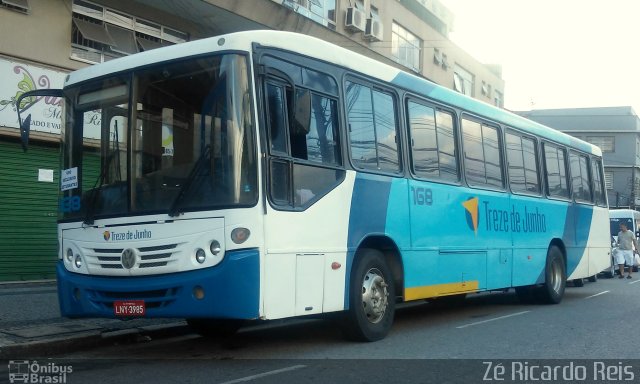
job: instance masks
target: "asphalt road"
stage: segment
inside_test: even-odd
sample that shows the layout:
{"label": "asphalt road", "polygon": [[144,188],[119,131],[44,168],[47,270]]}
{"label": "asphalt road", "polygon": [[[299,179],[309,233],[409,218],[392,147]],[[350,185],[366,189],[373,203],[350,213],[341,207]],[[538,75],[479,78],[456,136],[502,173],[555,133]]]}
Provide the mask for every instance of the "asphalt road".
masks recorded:
{"label": "asphalt road", "polygon": [[[558,305],[525,305],[520,303],[514,293],[488,293],[472,295],[459,306],[443,307],[430,302],[405,305],[398,310],[394,327],[386,339],[373,343],[356,343],[344,341],[334,321],[300,320],[274,322],[247,328],[226,341],[206,339],[194,334],[175,335],[160,339],[77,352],[52,360],[54,364],[71,366],[74,370],[65,377],[67,383],[188,383],[192,382],[221,383],[346,383],[467,383],[499,380],[501,374],[513,382],[531,382],[542,370],[534,367],[556,367],[556,374],[571,374],[581,382],[638,382],[640,376],[640,279],[627,280],[615,278],[586,283],[584,287],[568,287],[562,303]],[[545,382],[569,382],[568,377],[554,377],[559,380]]]}

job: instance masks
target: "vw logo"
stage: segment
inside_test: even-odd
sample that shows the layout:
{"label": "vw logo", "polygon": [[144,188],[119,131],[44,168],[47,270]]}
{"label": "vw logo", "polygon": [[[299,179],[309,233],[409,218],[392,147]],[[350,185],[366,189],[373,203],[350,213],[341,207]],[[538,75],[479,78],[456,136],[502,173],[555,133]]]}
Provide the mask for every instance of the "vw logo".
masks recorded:
{"label": "vw logo", "polygon": [[136,254],[134,249],[128,248],[130,249],[125,249],[122,254],[121,259],[122,264],[125,269],[132,269],[136,262]]}

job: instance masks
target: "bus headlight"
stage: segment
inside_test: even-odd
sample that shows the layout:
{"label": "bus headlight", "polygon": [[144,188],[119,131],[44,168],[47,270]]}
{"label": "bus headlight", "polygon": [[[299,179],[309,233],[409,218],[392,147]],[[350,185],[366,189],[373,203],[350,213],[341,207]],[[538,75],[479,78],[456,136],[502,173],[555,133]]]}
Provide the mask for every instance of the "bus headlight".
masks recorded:
{"label": "bus headlight", "polygon": [[75,259],[75,263],[74,263],[76,268],[79,269],[82,267],[82,259],[80,255],[76,255]]}
{"label": "bus headlight", "polygon": [[205,262],[206,258],[206,254],[204,250],[200,248],[198,249],[197,249],[195,257],[197,262],[201,264],[202,264]]}
{"label": "bus headlight", "polygon": [[211,252],[214,256],[221,252],[221,246],[220,244],[217,240],[213,240],[210,245],[210,250]]}
{"label": "bus headlight", "polygon": [[66,251],[66,258],[69,263],[71,263],[73,260],[73,252],[71,248],[68,248]]}

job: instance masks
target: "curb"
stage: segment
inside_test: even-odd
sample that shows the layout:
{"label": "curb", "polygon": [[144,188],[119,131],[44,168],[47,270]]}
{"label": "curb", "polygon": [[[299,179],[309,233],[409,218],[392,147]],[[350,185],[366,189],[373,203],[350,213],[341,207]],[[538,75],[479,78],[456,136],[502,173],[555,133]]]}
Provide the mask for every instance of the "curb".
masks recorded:
{"label": "curb", "polygon": [[91,331],[70,335],[49,338],[45,340],[36,340],[8,345],[0,348],[0,359],[8,359],[41,357],[47,355],[56,355],[73,352],[84,349],[112,345],[118,343],[132,343],[149,341],[154,338],[166,337],[185,334],[192,331],[184,322],[177,322],[167,324],[146,326],[135,328],[117,330]]}

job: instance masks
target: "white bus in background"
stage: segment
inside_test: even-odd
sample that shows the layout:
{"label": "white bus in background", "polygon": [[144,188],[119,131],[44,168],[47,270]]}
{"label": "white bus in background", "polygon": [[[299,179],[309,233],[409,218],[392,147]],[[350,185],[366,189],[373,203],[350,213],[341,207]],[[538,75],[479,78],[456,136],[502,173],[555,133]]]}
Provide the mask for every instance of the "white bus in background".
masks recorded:
{"label": "white bus in background", "polygon": [[[609,211],[610,219],[610,231],[612,243],[611,262],[611,268],[607,269],[606,274],[611,277],[613,277],[618,269],[614,259],[614,254],[617,241],[617,236],[620,229],[619,227],[621,223],[626,224],[627,228],[635,234],[636,238],[640,238],[640,212],[630,209],[613,209]],[[637,267],[634,267],[634,271],[637,271]]]}
{"label": "white bus in background", "polygon": [[618,226],[622,223],[626,224],[627,228],[632,231],[633,231],[637,238],[639,234],[640,222],[640,212],[630,209],[613,209],[609,211],[610,219],[610,226],[611,234],[617,241],[617,235],[620,230]]}

